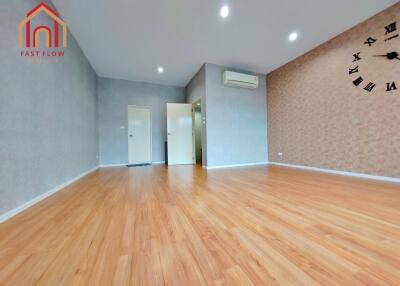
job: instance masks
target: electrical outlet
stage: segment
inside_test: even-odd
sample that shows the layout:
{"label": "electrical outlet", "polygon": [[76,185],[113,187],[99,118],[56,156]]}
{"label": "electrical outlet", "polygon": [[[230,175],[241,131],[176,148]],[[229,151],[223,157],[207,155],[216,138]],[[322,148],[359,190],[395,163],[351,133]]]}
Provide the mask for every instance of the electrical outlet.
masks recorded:
{"label": "electrical outlet", "polygon": [[281,161],[283,158],[283,154],[284,153],[280,152],[279,151],[278,156],[280,159]]}

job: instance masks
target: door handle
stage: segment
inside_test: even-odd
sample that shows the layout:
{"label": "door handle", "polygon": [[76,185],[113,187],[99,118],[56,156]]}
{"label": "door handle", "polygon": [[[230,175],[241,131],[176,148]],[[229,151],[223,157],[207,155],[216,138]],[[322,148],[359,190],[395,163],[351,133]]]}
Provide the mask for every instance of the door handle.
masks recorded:
{"label": "door handle", "polygon": [[172,133],[168,132],[168,135],[172,135]]}
{"label": "door handle", "polygon": [[130,134],[129,137],[133,137],[133,134]]}

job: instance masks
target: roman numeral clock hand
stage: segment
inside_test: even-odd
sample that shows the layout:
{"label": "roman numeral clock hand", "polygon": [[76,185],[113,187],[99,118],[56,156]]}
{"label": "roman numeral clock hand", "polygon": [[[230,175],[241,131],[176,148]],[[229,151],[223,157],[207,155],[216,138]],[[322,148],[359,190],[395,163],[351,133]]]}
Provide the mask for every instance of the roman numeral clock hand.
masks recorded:
{"label": "roman numeral clock hand", "polygon": [[399,54],[396,52],[391,52],[389,53],[385,54],[387,55],[376,55],[373,57],[385,57],[390,60],[397,59],[399,59],[400,61]]}

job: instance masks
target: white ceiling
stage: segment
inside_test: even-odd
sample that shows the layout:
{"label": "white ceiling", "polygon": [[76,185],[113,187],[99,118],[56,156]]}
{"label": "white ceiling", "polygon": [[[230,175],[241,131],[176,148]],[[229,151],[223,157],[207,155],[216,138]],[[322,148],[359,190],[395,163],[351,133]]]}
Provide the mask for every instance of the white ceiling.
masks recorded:
{"label": "white ceiling", "polygon": [[[203,63],[207,62],[266,74],[397,2],[397,0],[232,0],[221,1],[213,0],[70,0],[61,1],[54,0],[53,2],[59,11],[99,76],[171,85],[185,86]],[[231,11],[229,18],[222,21],[218,13],[223,3],[229,4]],[[293,31],[299,32],[299,39],[294,43],[288,42],[288,35]],[[157,66],[164,66],[165,74],[157,74]]]}

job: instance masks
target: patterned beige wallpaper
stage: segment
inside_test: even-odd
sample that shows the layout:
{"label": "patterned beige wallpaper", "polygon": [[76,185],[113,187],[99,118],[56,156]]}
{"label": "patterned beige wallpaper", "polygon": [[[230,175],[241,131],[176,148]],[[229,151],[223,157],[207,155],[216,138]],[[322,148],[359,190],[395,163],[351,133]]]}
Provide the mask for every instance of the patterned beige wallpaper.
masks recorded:
{"label": "patterned beige wallpaper", "polygon": [[[385,55],[390,52],[396,52],[400,54],[400,36],[384,42],[384,40],[400,33],[400,2],[392,7],[271,73],[267,76],[268,94],[269,161],[276,162],[393,177],[400,177],[400,61],[393,53],[387,58],[374,55]],[[397,21],[397,30],[386,34],[385,27]],[[369,37],[378,40],[370,46],[364,43]],[[370,93],[364,89],[371,82],[376,84]],[[388,82],[391,88],[394,81],[398,90],[386,91]],[[356,87],[353,82],[361,76],[364,81]],[[349,69],[358,66],[358,72],[349,75]],[[360,61],[352,55],[359,52]]]}

